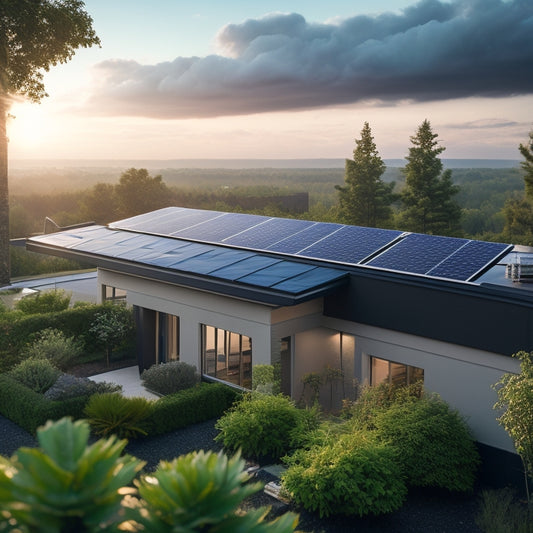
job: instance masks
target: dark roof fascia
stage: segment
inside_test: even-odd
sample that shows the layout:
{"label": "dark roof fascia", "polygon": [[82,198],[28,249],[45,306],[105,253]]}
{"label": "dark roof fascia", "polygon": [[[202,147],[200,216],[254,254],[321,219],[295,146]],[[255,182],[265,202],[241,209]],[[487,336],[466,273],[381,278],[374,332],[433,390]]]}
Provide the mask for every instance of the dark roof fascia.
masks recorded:
{"label": "dark roof fascia", "polygon": [[355,265],[351,266],[347,265],[344,269],[354,276],[403,284],[452,293],[466,295],[523,306],[529,308],[533,308],[533,292],[517,288],[489,283],[484,283],[468,282],[457,280],[450,280],[413,274],[395,272]]}
{"label": "dark roof fascia", "polygon": [[292,306],[330,294],[349,283],[349,273],[337,280],[299,294],[291,294],[266,288],[262,288],[226,281],[219,279],[177,271],[159,268],[129,261],[113,259],[103,256],[59,247],[29,240],[25,243],[28,251],[52,255],[68,259],[73,259],[91,263],[100,268],[125,273],[139,277],[155,280],[204,291],[223,295],[276,307]]}

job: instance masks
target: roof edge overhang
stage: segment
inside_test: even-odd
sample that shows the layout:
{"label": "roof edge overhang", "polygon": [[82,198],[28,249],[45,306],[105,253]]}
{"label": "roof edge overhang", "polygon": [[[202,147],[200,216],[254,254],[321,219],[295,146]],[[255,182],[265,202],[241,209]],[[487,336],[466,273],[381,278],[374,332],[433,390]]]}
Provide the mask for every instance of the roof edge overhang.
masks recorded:
{"label": "roof edge overhang", "polygon": [[276,307],[294,306],[307,301],[329,295],[346,286],[349,282],[349,272],[340,278],[309,290],[297,294],[287,293],[282,291],[237,283],[211,277],[186,272],[155,267],[131,261],[106,257],[98,254],[91,254],[27,239],[26,244],[26,249],[33,252],[46,254],[68,259],[87,262],[103,269],[115,271],[193,289]]}

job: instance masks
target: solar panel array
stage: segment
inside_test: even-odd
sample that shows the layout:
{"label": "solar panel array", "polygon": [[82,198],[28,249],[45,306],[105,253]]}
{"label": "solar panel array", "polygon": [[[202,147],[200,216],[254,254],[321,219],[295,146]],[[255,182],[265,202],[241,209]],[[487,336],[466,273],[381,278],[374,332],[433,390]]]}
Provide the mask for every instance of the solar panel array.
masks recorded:
{"label": "solar panel array", "polygon": [[30,241],[111,259],[120,259],[191,274],[207,276],[221,280],[243,283],[249,286],[264,289],[272,289],[295,295],[315,290],[346,277],[346,271],[292,261],[287,258],[262,255],[255,252],[216,246],[166,237],[106,228],[101,226],[90,227],[34,237]]}
{"label": "solar panel array", "polygon": [[511,245],[421,234],[405,233],[400,231],[371,228],[235,213],[229,213],[174,207],[170,207],[110,224],[111,228],[164,236],[252,251],[266,252],[347,265],[367,266],[378,269],[463,281],[472,280],[511,249]]}

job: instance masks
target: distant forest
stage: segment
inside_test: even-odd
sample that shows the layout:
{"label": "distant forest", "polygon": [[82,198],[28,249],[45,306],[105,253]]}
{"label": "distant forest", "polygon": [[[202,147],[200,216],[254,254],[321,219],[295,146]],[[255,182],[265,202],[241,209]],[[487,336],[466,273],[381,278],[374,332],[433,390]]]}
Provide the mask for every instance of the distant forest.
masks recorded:
{"label": "distant forest", "polygon": [[[168,191],[167,203],[197,208],[255,212],[267,215],[305,218],[313,220],[335,221],[338,198],[335,186],[344,184],[344,168],[205,168],[161,168],[149,170],[151,176],[160,175]],[[117,185],[125,168],[113,167],[87,167],[64,168],[18,168],[10,171],[10,232],[13,239],[43,232],[45,217],[49,217],[61,226],[96,220],[99,224],[115,220],[116,212],[109,197],[99,203],[100,213],[91,212],[90,204],[94,197],[97,184],[107,184],[111,188]],[[457,199],[462,209],[462,228],[465,237],[496,241],[504,228],[505,218],[502,211],[507,200],[522,197],[524,189],[523,175],[517,164],[517,168],[453,168],[453,182],[461,187]],[[238,197],[270,197],[290,195],[296,193],[309,193],[309,207],[307,212],[292,212],[274,201],[257,209],[239,207]],[[400,191],[404,183],[404,177],[399,167],[388,167],[383,177],[384,181],[396,183],[396,190]]]}

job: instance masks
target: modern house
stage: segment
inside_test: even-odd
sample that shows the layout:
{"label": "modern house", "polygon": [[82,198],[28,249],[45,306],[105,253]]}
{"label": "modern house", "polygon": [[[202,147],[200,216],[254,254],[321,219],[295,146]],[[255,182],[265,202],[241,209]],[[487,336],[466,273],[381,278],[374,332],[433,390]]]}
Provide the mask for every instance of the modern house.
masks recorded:
{"label": "modern house", "polygon": [[533,351],[533,286],[522,279],[511,279],[530,256],[510,245],[337,224],[170,207],[103,226],[95,225],[29,238],[27,249],[97,264],[100,301],[125,298],[134,308],[138,329],[138,358],[140,370],[161,362],[179,359],[195,365],[206,379],[219,380],[248,389],[252,387],[253,368],[258,365],[273,365],[279,372],[279,389],[297,400],[309,396],[308,376],[322,374],[321,400],[326,406],[337,407],[343,398],[354,398],[356,384],[383,382],[408,383],[422,379],[427,390],[434,391],[466,417],[485,460],[485,474],[512,475],[522,470],[510,439],[497,422],[493,406],[497,398],[493,386],[505,372],[519,372],[519,362],[510,356],[520,350]]}

